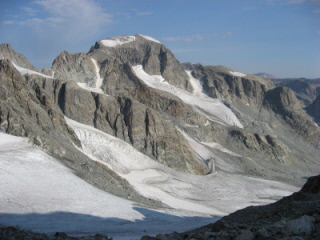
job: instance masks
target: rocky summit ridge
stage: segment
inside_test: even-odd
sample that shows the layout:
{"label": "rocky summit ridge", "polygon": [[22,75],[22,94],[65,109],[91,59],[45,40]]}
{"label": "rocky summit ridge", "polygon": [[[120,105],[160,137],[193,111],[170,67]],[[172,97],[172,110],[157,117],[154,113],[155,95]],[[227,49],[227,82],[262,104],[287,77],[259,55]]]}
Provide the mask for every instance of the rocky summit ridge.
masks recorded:
{"label": "rocky summit ridge", "polygon": [[[304,177],[318,174],[320,170],[319,158],[320,148],[320,130],[312,118],[318,119],[318,106],[310,106],[308,112],[304,111],[304,106],[293,90],[284,86],[277,86],[267,78],[247,74],[222,66],[205,66],[201,64],[181,64],[169,49],[153,38],[138,34],[133,36],[127,35],[102,39],[96,42],[87,53],[69,53],[64,51],[54,60],[51,68],[41,70],[33,67],[23,55],[19,54],[8,44],[0,44],[0,123],[1,131],[10,134],[29,138],[32,142],[59,160],[89,183],[103,190],[146,206],[163,207],[161,202],[144,196],[115,170],[83,153],[84,147],[76,132],[68,123],[68,119],[87,125],[124,141],[132,146],[141,153],[175,171],[196,175],[216,174],[223,173],[245,175],[284,182],[300,187],[305,181]],[[210,156],[199,149],[206,149],[216,154]]]}

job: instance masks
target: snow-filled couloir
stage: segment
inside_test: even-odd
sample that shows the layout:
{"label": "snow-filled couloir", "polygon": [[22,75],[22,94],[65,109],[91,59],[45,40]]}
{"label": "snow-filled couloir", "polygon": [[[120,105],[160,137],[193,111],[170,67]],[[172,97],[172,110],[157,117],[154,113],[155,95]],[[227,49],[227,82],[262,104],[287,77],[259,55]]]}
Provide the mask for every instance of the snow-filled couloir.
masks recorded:
{"label": "snow-filled couloir", "polygon": [[198,83],[199,81],[195,79],[189,74],[191,84],[194,88],[194,92],[192,94],[184,90],[169,84],[161,75],[150,75],[145,72],[142,65],[138,65],[132,67],[136,75],[145,83],[149,86],[153,88],[158,89],[162,91],[168,92],[180,98],[184,102],[192,106],[195,110],[209,119],[209,120],[217,122],[224,125],[231,126],[236,126],[243,129],[243,126],[239,120],[231,110],[223,104],[223,102],[219,99],[213,99],[202,93],[202,86]]}
{"label": "snow-filled couloir", "polygon": [[102,91],[101,87],[103,83],[103,79],[100,74],[100,69],[97,62],[98,61],[93,58],[90,58],[95,68],[96,76],[96,82],[95,87],[91,87],[86,83],[81,83],[77,82],[78,85],[82,88],[89,91],[99,93],[104,94],[103,89]]}

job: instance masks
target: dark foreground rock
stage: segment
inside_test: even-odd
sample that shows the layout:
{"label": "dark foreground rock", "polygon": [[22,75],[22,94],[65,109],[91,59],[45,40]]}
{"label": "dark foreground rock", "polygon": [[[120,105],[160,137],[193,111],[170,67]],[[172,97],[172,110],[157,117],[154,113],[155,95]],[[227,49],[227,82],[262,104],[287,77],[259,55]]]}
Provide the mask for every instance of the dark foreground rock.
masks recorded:
{"label": "dark foreground rock", "polygon": [[155,237],[151,237],[143,236],[141,240],[151,239],[166,240],[182,240],[184,239],[193,240],[253,240],[309,240],[320,239],[320,175],[310,178],[300,191],[282,199],[275,203],[264,206],[252,206],[235,212],[225,217],[214,223],[195,230],[183,233],[164,234],[160,234]]}
{"label": "dark foreground rock", "polygon": [[97,234],[93,236],[77,237],[73,237],[69,236],[63,232],[58,232],[56,233],[52,236],[47,235],[43,233],[36,233],[29,231],[23,230],[17,227],[9,226],[4,226],[0,225],[0,239],[3,240],[111,240],[112,238],[98,234]]}

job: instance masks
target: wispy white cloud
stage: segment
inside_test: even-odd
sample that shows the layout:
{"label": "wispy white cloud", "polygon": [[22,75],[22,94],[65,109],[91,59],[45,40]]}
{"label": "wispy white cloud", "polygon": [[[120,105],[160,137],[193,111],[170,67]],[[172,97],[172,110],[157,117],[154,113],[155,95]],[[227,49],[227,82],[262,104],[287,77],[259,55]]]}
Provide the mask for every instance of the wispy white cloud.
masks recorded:
{"label": "wispy white cloud", "polygon": [[[35,33],[41,36],[53,37],[62,42],[80,40],[91,34],[94,34],[110,25],[113,21],[112,16],[104,11],[95,1],[91,0],[37,0],[32,3],[40,7],[39,11],[44,11],[46,16],[45,18],[35,16],[20,22],[20,24],[31,29]],[[26,7],[23,9],[30,14],[31,13],[35,15],[36,11],[32,8]]]}
{"label": "wispy white cloud", "polygon": [[200,41],[204,39],[204,38],[205,37],[200,34],[194,34],[196,35],[184,36],[166,37],[162,38],[163,41],[172,42],[176,42],[180,41],[187,42],[191,42]]}

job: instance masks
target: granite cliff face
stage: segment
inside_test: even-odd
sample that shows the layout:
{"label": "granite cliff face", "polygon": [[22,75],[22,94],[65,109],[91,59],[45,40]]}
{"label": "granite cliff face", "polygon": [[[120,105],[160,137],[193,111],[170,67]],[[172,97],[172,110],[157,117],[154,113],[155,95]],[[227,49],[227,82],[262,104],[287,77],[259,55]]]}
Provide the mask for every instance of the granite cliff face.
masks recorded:
{"label": "granite cliff face", "polygon": [[273,83],[270,80],[252,75],[243,74],[238,72],[235,72],[231,69],[221,66],[208,66],[196,65],[192,73],[195,78],[199,79],[202,83],[204,89],[208,94],[210,96],[214,98],[219,98],[223,99],[228,102],[241,101],[245,104],[251,104],[256,106],[260,106],[263,99],[264,93],[268,90],[274,87]]}
{"label": "granite cliff face", "polygon": [[[181,64],[165,46],[156,40],[142,35],[107,38],[97,41],[87,54],[62,52],[54,61],[51,69],[44,71],[35,69],[23,56],[18,54],[8,45],[0,45],[1,59],[1,75],[0,98],[1,102],[0,121],[2,131],[15,135],[29,137],[33,142],[70,163],[69,166],[90,182],[126,198],[131,186],[109,169],[103,169],[90,161],[75,146],[81,148],[80,141],[70,127],[66,124],[65,117],[90,126],[116,137],[130,144],[139,151],[160,163],[178,171],[201,175],[218,171],[230,171],[226,166],[235,166],[237,173],[246,174],[288,182],[298,185],[303,181],[302,176],[312,175],[319,171],[319,151],[320,130],[303,110],[301,104],[293,91],[284,87],[276,87],[269,79],[246,74],[221,66],[204,66],[200,64]],[[117,193],[117,187],[104,186],[105,178],[112,178],[121,185],[128,185],[128,189]],[[211,151],[224,160],[223,164],[216,159],[199,154],[199,145]],[[107,172],[106,177],[94,180],[94,174],[87,174],[85,165],[96,173]],[[151,202],[135,193],[136,201]],[[137,66],[141,66],[141,72],[137,71]]]}
{"label": "granite cliff face", "polygon": [[294,91],[297,97],[301,102],[303,107],[306,107],[310,105],[317,97],[320,93],[320,80],[318,79],[310,79],[301,78],[297,79],[280,79],[274,80],[274,83],[278,86],[282,86],[287,87]]}
{"label": "granite cliff face", "polygon": [[10,44],[1,44],[0,47],[0,59],[9,59],[14,63],[21,67],[23,67],[32,70],[36,70],[36,68],[28,61],[26,57],[21,54],[20,54],[15,51],[14,50]]}
{"label": "granite cliff face", "polygon": [[63,51],[53,62],[52,67],[53,72],[54,70],[54,77],[58,79],[66,79],[77,82],[82,83],[87,83],[89,86],[94,87],[96,83],[96,70],[95,61],[85,54],[81,53],[71,54],[65,51]]}

